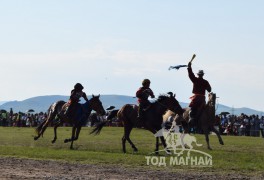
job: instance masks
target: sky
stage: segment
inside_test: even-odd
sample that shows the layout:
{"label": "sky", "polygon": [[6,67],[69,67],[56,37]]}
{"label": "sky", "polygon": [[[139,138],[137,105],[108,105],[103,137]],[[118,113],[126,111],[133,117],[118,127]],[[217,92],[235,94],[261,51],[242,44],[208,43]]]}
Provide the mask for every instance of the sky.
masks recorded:
{"label": "sky", "polygon": [[88,95],[109,94],[134,96],[143,79],[147,78],[151,80],[151,88],[156,95],[172,91],[180,102],[189,102],[192,94],[192,83],[189,79],[186,67],[179,70],[168,70],[169,66],[188,64],[193,54],[197,55],[192,66],[195,73],[202,69],[205,73],[204,78],[210,82],[213,91],[219,96],[218,103],[235,108],[247,107],[262,111],[264,110],[264,84],[262,79],[264,75],[264,63],[262,54],[264,47],[264,10],[264,1],[260,0],[224,0],[220,1],[212,0],[135,0],[131,1],[115,0],[80,0],[76,1],[66,0],[47,0],[43,1],[27,0],[0,0],[0,74],[1,80],[0,101],[23,100],[36,96],[53,95],[69,95],[75,83],[82,83],[85,91]]}

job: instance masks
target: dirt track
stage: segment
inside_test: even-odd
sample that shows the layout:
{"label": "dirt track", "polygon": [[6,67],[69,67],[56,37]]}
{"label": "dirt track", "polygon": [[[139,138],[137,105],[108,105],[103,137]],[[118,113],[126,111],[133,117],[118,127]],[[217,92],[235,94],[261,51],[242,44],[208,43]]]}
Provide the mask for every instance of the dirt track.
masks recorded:
{"label": "dirt track", "polygon": [[0,158],[0,179],[167,179],[222,179],[264,179],[264,174],[260,177],[251,177],[244,175],[239,175],[235,173],[231,173],[226,175],[210,172],[193,172],[195,171],[188,172],[180,170],[176,172],[165,172],[160,170],[158,171],[143,169],[134,169],[119,167],[115,167],[103,165],[76,164],[53,161],[21,159],[11,158]]}

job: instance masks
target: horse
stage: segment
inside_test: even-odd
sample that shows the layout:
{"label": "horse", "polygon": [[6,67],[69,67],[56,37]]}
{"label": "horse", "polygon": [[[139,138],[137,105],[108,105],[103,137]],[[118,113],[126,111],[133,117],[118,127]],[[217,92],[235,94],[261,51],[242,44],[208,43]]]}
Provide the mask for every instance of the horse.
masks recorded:
{"label": "horse", "polygon": [[88,122],[90,122],[90,126],[92,127],[96,124],[100,122],[100,119],[99,121],[97,113],[93,112],[94,113],[91,113],[88,119]]}
{"label": "horse", "polygon": [[[170,92],[168,95],[160,95],[150,106],[144,113],[143,118],[139,125],[145,129],[148,130],[154,134],[160,130],[161,129],[162,119],[163,114],[169,109],[170,110],[177,113],[181,113],[184,111],[183,110],[176,99],[174,94]],[[122,147],[123,153],[126,153],[126,141],[128,141],[135,152],[139,151],[138,150],[131,140],[130,137],[131,130],[135,127],[134,126],[138,125],[138,120],[137,116],[138,112],[138,106],[131,104],[126,104],[118,111],[117,115],[118,119],[123,122],[124,128],[124,134],[122,140]],[[97,125],[90,134],[99,134],[105,124],[110,121],[111,123],[111,119],[109,119]],[[157,136],[156,139],[156,146],[155,153],[158,154],[159,144],[159,139]],[[166,143],[164,137],[160,137],[160,138],[162,142],[163,146],[166,147]]]}
{"label": "horse", "polygon": [[[214,128],[215,120],[215,110],[216,98],[216,94],[212,92],[208,94],[208,100],[206,104],[202,110],[198,113],[197,122],[197,127],[202,130],[205,136],[207,147],[210,150],[212,150],[209,143],[209,134],[211,131],[215,133],[217,136],[220,144],[223,145],[224,145],[224,143],[222,139],[218,130]],[[177,124],[181,124],[183,126],[184,132],[184,133],[188,133],[189,131],[189,127],[188,125],[190,108],[185,108],[183,113],[177,114],[176,112],[176,115],[174,119],[175,120]],[[175,113],[170,111],[169,111],[162,117],[165,119],[171,115]]]}
{"label": "horse", "polygon": [[34,137],[34,140],[40,139],[38,138],[43,135],[47,127],[55,118],[55,117],[59,117],[59,121],[54,125],[54,138],[51,143],[55,143],[57,138],[57,128],[64,122],[66,122],[72,125],[72,134],[71,138],[63,140],[66,143],[71,141],[71,145],[70,148],[73,149],[73,141],[77,140],[82,127],[88,118],[91,113],[92,110],[96,111],[99,114],[104,115],[105,111],[99,98],[100,96],[101,95],[96,96],[92,95],[92,96],[93,97],[83,104],[78,104],[76,110],[71,118],[66,117],[65,115],[61,115],[65,111],[67,104],[65,101],[60,101],[53,103],[50,107],[49,106],[47,119],[44,121],[36,128],[37,136]]}

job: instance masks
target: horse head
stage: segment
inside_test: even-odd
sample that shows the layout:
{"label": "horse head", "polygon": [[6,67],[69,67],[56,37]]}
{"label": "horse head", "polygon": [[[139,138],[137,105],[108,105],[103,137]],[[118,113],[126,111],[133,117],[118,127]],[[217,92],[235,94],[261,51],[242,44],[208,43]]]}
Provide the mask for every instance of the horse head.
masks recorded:
{"label": "horse head", "polygon": [[208,94],[208,98],[207,105],[211,107],[215,107],[216,101],[216,93],[211,92]]}
{"label": "horse head", "polygon": [[161,95],[159,96],[157,101],[162,105],[168,109],[178,114],[182,114],[183,112],[183,110],[179,103],[175,97],[176,95],[171,92],[166,93],[169,95]]}
{"label": "horse head", "polygon": [[208,99],[207,103],[205,107],[205,112],[206,110],[209,116],[210,113],[210,119],[213,119],[215,116],[215,110],[216,98],[217,98],[215,93],[211,92],[208,94]]}
{"label": "horse head", "polygon": [[92,109],[97,112],[97,113],[101,115],[105,115],[106,113],[103,107],[102,103],[99,98],[100,96],[100,94],[97,96],[92,95],[92,97],[89,101],[89,103]]}

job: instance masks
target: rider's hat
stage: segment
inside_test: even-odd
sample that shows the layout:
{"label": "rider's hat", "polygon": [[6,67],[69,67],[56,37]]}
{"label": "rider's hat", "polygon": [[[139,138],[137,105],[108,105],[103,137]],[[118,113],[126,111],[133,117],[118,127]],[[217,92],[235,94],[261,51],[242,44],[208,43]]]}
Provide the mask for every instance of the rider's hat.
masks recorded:
{"label": "rider's hat", "polygon": [[204,75],[204,71],[203,70],[199,70],[197,74],[198,75]]}
{"label": "rider's hat", "polygon": [[142,82],[143,87],[144,86],[148,84],[150,84],[150,80],[148,79],[144,79]]}
{"label": "rider's hat", "polygon": [[80,83],[76,83],[74,87],[74,89],[78,90],[82,90],[84,88]]}

